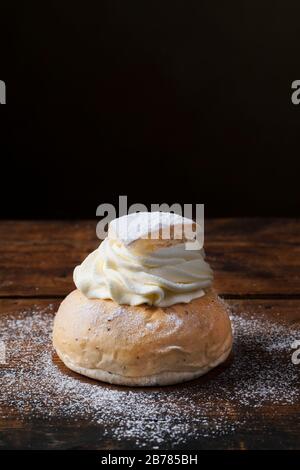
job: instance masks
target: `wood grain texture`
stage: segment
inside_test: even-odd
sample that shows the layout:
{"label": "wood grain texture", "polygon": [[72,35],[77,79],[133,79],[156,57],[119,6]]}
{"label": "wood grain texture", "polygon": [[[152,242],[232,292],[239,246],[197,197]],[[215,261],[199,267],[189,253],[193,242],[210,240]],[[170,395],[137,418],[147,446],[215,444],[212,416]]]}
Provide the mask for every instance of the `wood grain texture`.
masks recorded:
{"label": "wood grain texture", "polygon": [[[215,272],[215,287],[222,296],[300,296],[300,222],[292,219],[218,219],[206,221],[205,230],[207,258]],[[0,297],[20,296],[21,297],[64,296],[74,288],[72,277],[74,266],[80,263],[86,255],[98,246],[99,242],[96,236],[96,221],[60,221],[1,221],[0,226]]]}
{"label": "wood grain texture", "polygon": [[[237,403],[225,399],[219,400],[209,411],[204,407],[203,420],[196,425],[195,433],[196,438],[191,437],[178,448],[183,449],[300,449],[300,381],[298,381],[299,395],[292,403],[266,403],[259,407]],[[81,449],[129,449],[138,448],[133,438],[127,437],[120,441],[114,438],[114,415],[107,421],[105,431],[101,423],[97,424],[88,418],[74,418],[64,415],[63,411],[45,409],[44,416],[32,418],[31,411],[35,405],[30,395],[21,410],[11,405],[10,398],[6,403],[0,400],[0,448]],[[300,334],[300,300],[232,300],[228,301],[234,315],[240,315],[246,318],[263,318],[277,325],[294,326]],[[172,387],[141,389],[132,389],[132,393],[141,394],[147,392],[160,391],[159,399],[162,409],[168,405],[167,396],[179,390],[181,396],[191,400],[191,406],[186,415],[187,422],[191,419],[195,404],[200,408],[206,392],[206,388],[214,384],[220,374],[228,374],[235,361],[239,361],[239,356],[233,356],[227,363],[199,379],[188,383]],[[52,317],[61,302],[56,299],[47,300],[17,299],[1,299],[0,304],[0,316],[9,314],[11,318],[16,318],[22,313],[40,312],[49,315],[48,307],[50,302]],[[94,384],[94,386],[109,389],[123,390],[127,387],[117,387],[93,381],[78,375],[66,369],[56,355],[50,351],[53,363],[67,376],[77,381]],[[259,353],[251,349],[251,342],[244,351],[249,357],[249,369],[252,362],[259,361],[256,365],[263,371],[264,365],[269,359],[268,353],[262,349]],[[205,434],[208,427],[221,417],[226,418],[227,422],[226,426],[227,432],[212,437]],[[13,354],[8,364],[0,366],[0,378],[5,369],[18,373],[20,366],[19,357]],[[160,447],[167,450],[174,447],[172,441],[167,438]],[[279,355],[279,359],[289,364],[292,350],[283,356]],[[18,351],[27,353],[29,344],[19,344]],[[30,349],[31,355],[38,352],[34,349]],[[232,432],[228,427],[228,423],[232,423]],[[42,343],[38,348],[44,348]]]}

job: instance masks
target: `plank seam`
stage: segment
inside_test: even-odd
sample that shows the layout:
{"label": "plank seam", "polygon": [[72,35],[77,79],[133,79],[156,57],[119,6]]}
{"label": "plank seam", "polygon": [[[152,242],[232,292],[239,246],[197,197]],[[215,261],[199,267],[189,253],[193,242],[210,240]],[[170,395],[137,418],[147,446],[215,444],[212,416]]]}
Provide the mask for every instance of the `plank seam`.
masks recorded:
{"label": "plank seam", "polygon": [[[281,293],[269,294],[240,294],[222,293],[217,294],[222,298],[226,300],[300,300],[300,293],[280,294]],[[56,299],[58,300],[63,299],[69,294],[54,294],[52,295],[0,295],[0,300],[16,300],[20,299],[29,300],[49,300]]]}

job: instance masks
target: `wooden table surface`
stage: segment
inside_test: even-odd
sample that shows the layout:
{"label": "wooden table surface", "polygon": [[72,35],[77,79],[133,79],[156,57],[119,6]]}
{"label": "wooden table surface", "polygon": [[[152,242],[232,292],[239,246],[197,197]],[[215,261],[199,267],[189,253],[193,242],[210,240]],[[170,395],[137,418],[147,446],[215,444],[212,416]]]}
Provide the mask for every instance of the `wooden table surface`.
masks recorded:
{"label": "wooden table surface", "polygon": [[[248,345],[244,350],[242,340],[228,363],[198,380],[180,386],[154,389],[134,389],[135,397],[158,396],[155,412],[162,406],[161,426],[165,426],[164,420],[168,419],[167,398],[173,395],[179,410],[185,394],[193,401],[191,408],[184,409],[187,428],[197,406],[206,400],[203,411],[193,423],[194,431],[189,428],[185,434],[182,418],[174,441],[172,431],[165,430],[156,447],[144,431],[140,440],[127,430],[123,438],[114,417],[106,413],[106,421],[95,422],[91,417],[65,415],[63,403],[60,410],[54,403],[52,413],[45,407],[45,413],[34,412],[34,402],[30,394],[21,406],[16,406],[13,387],[10,395],[0,396],[0,448],[57,448],[126,449],[146,447],[187,449],[191,448],[222,449],[272,448],[279,449],[300,448],[300,381],[294,386],[291,400],[281,398],[289,393],[281,389],[275,390],[256,406],[255,390],[249,386],[247,390],[254,390],[253,401],[239,398],[236,403],[228,398],[228,383],[223,381],[224,398],[217,389],[214,402],[214,385],[220,387],[220,378],[232,373],[241,361],[240,353],[249,355],[248,369],[255,367],[255,374],[265,373],[264,363],[270,359],[262,341],[260,354],[251,350],[255,343],[245,340]],[[291,219],[216,219],[205,221],[205,243],[207,258],[215,272],[215,288],[231,307],[238,325],[244,325],[238,316],[248,322],[258,320],[270,330],[270,339],[275,330],[278,345],[278,333],[286,337],[289,328],[293,328],[292,342],[296,337],[300,340],[300,221]],[[73,290],[72,275],[74,266],[80,263],[99,243],[95,230],[97,221],[2,221],[0,225],[0,322],[5,315],[12,319],[40,310],[40,314],[53,315],[63,297]],[[10,354],[10,360],[0,366],[0,380],[7,380],[8,372],[19,373],[21,357],[29,349],[22,334],[15,351]],[[75,383],[81,382],[97,387],[98,400],[100,387],[111,393],[123,393],[125,387],[114,387],[83,378],[66,370],[52,350],[50,360]],[[278,361],[283,361],[283,368],[278,371],[290,370],[300,378],[300,365],[292,364],[291,359],[293,351],[284,345]],[[238,378],[233,377],[233,396],[238,396]],[[210,392],[211,408],[207,402],[208,388]],[[208,432],[214,425],[218,432]]]}

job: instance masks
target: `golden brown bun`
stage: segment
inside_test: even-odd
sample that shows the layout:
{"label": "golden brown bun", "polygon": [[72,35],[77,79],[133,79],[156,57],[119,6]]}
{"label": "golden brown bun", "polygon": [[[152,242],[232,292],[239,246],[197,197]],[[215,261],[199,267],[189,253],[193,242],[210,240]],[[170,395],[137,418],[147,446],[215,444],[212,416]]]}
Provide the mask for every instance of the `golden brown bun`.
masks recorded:
{"label": "golden brown bun", "polygon": [[62,302],[55,318],[53,336],[53,343],[58,355],[70,369],[92,378],[115,384],[138,386],[174,384],[198,377],[225,360],[229,355],[232,345],[231,325],[225,306],[211,289],[206,295],[187,304],[177,304],[170,307],[162,308],[143,305],[138,306],[120,305],[111,300],[88,299],[79,290],[75,290]]}

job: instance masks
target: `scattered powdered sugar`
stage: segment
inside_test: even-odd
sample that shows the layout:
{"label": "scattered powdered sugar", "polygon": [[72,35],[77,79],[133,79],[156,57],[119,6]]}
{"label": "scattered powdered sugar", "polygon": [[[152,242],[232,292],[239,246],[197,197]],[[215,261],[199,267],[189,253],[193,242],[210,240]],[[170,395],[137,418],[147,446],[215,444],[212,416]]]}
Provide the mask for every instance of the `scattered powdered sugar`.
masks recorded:
{"label": "scattered powdered sugar", "polygon": [[117,387],[86,379],[66,371],[55,357],[51,342],[51,335],[54,307],[51,305],[45,309],[34,308],[13,315],[9,313],[0,316],[0,339],[6,346],[6,365],[0,367],[0,411],[0,417],[4,418],[9,409],[14,411],[21,419],[32,420],[39,418],[54,423],[62,419],[71,424],[83,419],[99,428],[99,441],[106,436],[116,441],[130,442],[133,447],[164,448],[167,442],[175,449],[190,441],[196,442],[201,438],[213,438],[238,432],[251,412],[265,405],[288,405],[299,401],[299,368],[291,362],[291,344],[296,339],[300,339],[300,327],[281,324],[264,316],[232,315],[235,341],[233,355],[227,363],[201,379],[177,386],[145,389]]}

